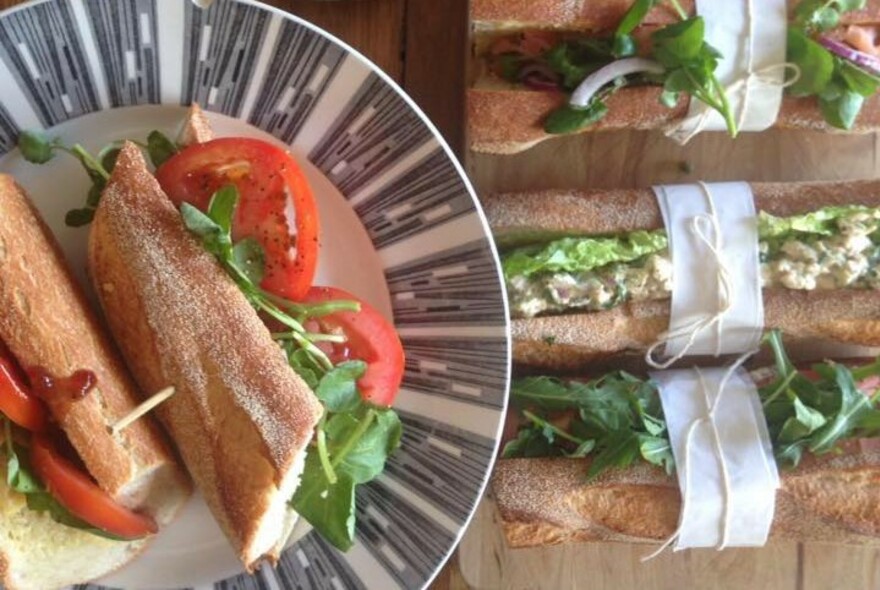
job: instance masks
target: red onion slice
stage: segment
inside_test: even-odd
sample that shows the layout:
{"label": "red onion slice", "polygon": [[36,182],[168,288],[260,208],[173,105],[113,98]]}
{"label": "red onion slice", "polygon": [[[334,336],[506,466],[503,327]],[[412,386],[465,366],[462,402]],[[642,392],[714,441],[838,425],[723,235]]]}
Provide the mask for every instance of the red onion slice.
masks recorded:
{"label": "red onion slice", "polygon": [[826,36],[820,36],[818,40],[821,45],[836,55],[851,62],[860,67],[867,69],[871,74],[880,75],[880,58],[874,56],[855,49],[844,43]]}
{"label": "red onion slice", "polygon": [[665,68],[657,62],[644,58],[635,57],[617,60],[589,75],[576,89],[569,100],[572,106],[584,108],[590,104],[595,94],[606,85],[618,78],[638,73],[661,74],[665,72]]}

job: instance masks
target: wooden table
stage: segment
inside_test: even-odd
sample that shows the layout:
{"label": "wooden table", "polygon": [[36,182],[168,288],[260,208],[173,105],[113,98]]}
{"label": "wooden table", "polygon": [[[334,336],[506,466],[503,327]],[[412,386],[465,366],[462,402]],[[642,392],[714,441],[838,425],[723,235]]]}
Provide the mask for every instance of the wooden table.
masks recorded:
{"label": "wooden table", "polygon": [[[847,137],[775,132],[743,137],[734,143],[719,135],[702,136],[685,148],[677,148],[659,134],[627,133],[587,136],[550,142],[522,155],[502,158],[466,154],[463,117],[464,67],[468,47],[467,0],[342,0],[331,2],[300,0],[273,0],[269,2],[299,15],[332,32],[367,55],[402,85],[431,117],[457,153],[466,156],[467,166],[479,192],[571,187],[628,187],[683,180],[778,180],[851,178],[877,176],[880,171],[880,152],[877,136]],[[644,547],[624,545],[585,545],[512,552],[505,547],[490,500],[483,502],[457,553],[431,586],[433,590],[477,588],[573,588],[667,590],[697,588],[822,590],[832,588],[851,590],[880,588],[880,553],[875,549],[859,547],[831,547],[793,543],[774,544],[766,549],[667,554],[645,565],[639,563]],[[0,9],[16,4],[21,0],[0,0]]]}

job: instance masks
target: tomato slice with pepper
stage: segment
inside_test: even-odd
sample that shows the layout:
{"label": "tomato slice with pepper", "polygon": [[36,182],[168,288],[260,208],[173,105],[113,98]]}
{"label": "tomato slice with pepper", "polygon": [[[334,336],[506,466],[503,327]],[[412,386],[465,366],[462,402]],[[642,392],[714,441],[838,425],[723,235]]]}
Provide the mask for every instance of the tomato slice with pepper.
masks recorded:
{"label": "tomato slice with pepper", "polygon": [[[318,251],[318,214],[314,198],[303,171],[287,151],[265,141],[249,138],[221,138],[186,148],[165,162],[157,171],[156,176],[163,189],[177,206],[185,201],[205,212],[213,194],[221,187],[231,184],[237,187],[239,194],[238,208],[232,225],[233,241],[250,237],[255,239],[262,245],[266,258],[265,274],[261,286],[271,293],[293,300],[302,300],[311,285],[317,265]],[[288,225],[288,201],[292,201],[292,213],[295,218],[294,231]]]}
{"label": "tomato slice with pepper", "polygon": [[47,426],[47,412],[41,400],[31,394],[22,377],[20,372],[11,357],[2,355],[2,345],[0,345],[0,412],[19,426],[27,430],[37,432],[43,432]]}
{"label": "tomato slice with pepper", "polygon": [[137,539],[156,533],[158,529],[154,520],[148,516],[136,513],[118,504],[86,475],[60,454],[48,436],[38,434],[33,436],[30,451],[30,460],[34,472],[54,498],[75,516],[98,529],[124,539]]}
{"label": "tomato slice with pepper", "polygon": [[334,361],[354,359],[365,361],[368,365],[365,374],[357,381],[363,400],[379,406],[391,406],[399,390],[403,375],[405,362],[403,347],[394,326],[383,317],[376,309],[344,290],[332,287],[312,287],[306,296],[305,302],[314,303],[336,300],[354,300],[360,303],[360,312],[341,311],[315,319],[324,333],[336,333],[341,330],[347,337],[346,343],[335,345],[332,356]]}

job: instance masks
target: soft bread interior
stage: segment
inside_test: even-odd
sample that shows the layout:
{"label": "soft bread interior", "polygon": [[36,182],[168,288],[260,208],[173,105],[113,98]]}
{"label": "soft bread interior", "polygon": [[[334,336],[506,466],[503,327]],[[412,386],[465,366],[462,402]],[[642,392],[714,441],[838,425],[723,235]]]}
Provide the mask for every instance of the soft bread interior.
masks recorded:
{"label": "soft bread interior", "polygon": [[35,512],[27,508],[24,496],[14,492],[5,484],[6,477],[5,462],[0,462],[0,511],[0,586],[6,590],[50,590],[88,581],[105,575],[119,568],[131,560],[144,549],[147,541],[127,542],[109,540],[54,522],[47,514]]}
{"label": "soft bread interior", "polygon": [[270,499],[269,508],[258,522],[254,539],[248,548],[247,562],[255,566],[264,557],[276,562],[296,522],[298,515],[288,507],[288,502],[293,496],[299,484],[302,472],[305,465],[306,452],[304,450],[296,459],[282,480],[277,492]]}

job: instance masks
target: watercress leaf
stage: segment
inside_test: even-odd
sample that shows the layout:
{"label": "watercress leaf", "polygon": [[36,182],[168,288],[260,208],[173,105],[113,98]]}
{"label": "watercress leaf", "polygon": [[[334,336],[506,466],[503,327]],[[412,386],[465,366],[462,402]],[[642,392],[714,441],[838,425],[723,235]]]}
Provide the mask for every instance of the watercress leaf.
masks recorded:
{"label": "watercress leaf", "polygon": [[540,427],[527,426],[520,429],[517,434],[517,437],[506,444],[502,452],[503,458],[510,458],[523,457],[527,458],[536,457],[550,457],[562,455],[562,450],[550,443],[544,435]]}
{"label": "watercress leaf", "polygon": [[636,0],[618,24],[616,31],[616,35],[628,35],[634,31],[642,22],[652,7],[658,4],[659,0]]}
{"label": "watercress leaf", "polygon": [[112,173],[121,150],[122,149],[112,144],[102,149],[98,154],[97,158],[101,165],[107,173]]}
{"label": "watercress leaf", "polygon": [[17,445],[12,445],[6,444],[7,456],[7,484],[15,491],[19,493],[26,494],[34,493],[43,490],[39,482],[22,463],[19,457],[22,451]]}
{"label": "watercress leaf", "polygon": [[575,132],[594,124],[606,116],[608,109],[607,105],[601,100],[594,98],[590,105],[584,108],[573,106],[567,103],[553,111],[544,122],[544,128],[547,133],[554,134],[563,134]]}
{"label": "watercress leaf", "polygon": [[783,425],[778,437],[779,442],[784,443],[791,443],[807,437],[826,423],[826,419],[821,412],[807,406],[796,396],[793,399],[793,406],[795,415],[787,419]]}
{"label": "watercress leaf", "polygon": [[210,238],[215,237],[223,233],[223,228],[219,225],[210,217],[197,208],[184,201],[179,208],[185,225],[189,231],[202,238]]}
{"label": "watercress leaf", "polygon": [[847,437],[852,431],[856,429],[863,415],[871,410],[871,405],[868,398],[858,389],[849,369],[841,364],[834,364],[837,388],[835,392],[839,398],[839,409],[835,415],[829,419],[825,425],[817,430],[810,438],[809,447],[810,451],[818,454],[830,451],[842,439]]}
{"label": "watercress leaf", "polygon": [[865,97],[858,93],[850,90],[845,90],[841,96],[833,100],[829,100],[823,97],[819,98],[820,109],[826,121],[831,125],[837,128],[847,130],[851,129],[865,101]]}
{"label": "watercress leaf", "polygon": [[265,254],[263,249],[259,242],[253,238],[245,238],[235,244],[232,250],[232,258],[231,262],[252,284],[257,285],[261,283],[264,276],[265,262]]}
{"label": "watercress leaf", "polygon": [[693,90],[694,86],[692,82],[692,78],[689,77],[687,71],[683,69],[676,69],[668,73],[663,85],[664,91],[676,93]]}
{"label": "watercress leaf", "polygon": [[46,133],[38,130],[24,130],[19,134],[18,141],[18,147],[21,152],[23,157],[29,162],[37,164],[42,164],[48,162],[53,157],[57,139],[50,138]]}
{"label": "watercress leaf", "polygon": [[639,437],[639,450],[642,457],[646,461],[655,465],[664,467],[667,473],[671,474],[674,470],[675,463],[670,442],[665,438],[653,436],[645,436],[643,435]]}
{"label": "watercress leaf", "polygon": [[613,55],[618,58],[629,57],[635,55],[637,50],[637,47],[635,42],[631,35],[618,33],[614,35],[612,50]]}
{"label": "watercress leaf", "polygon": [[880,86],[880,78],[858,67],[847,61],[838,58],[836,61],[837,65],[837,70],[849,89],[867,98],[875,94]]}
{"label": "watercress leaf", "polygon": [[783,467],[794,468],[799,464],[801,460],[808,441],[806,438],[787,445],[777,445],[774,454],[778,464]]}
{"label": "watercress leaf", "polygon": [[177,146],[166,136],[158,130],[155,130],[150,132],[147,138],[147,150],[151,161],[154,167],[158,168],[166,161],[176,154],[178,150]]}
{"label": "watercress leaf", "polygon": [[840,23],[840,13],[834,7],[827,6],[817,11],[814,16],[812,22],[822,31],[827,31],[836,28]]}
{"label": "watercress leaf", "polygon": [[366,364],[362,361],[348,361],[339,364],[324,375],[314,392],[329,412],[352,412],[360,405],[361,399],[356,384],[357,380],[363,376],[366,370]]}
{"label": "watercress leaf", "polygon": [[88,208],[96,208],[100,201],[105,185],[105,183],[93,183],[87,195],[86,204]]}
{"label": "watercress leaf", "polygon": [[594,450],[596,444],[596,440],[588,439],[579,444],[575,450],[569,453],[567,452],[563,452],[564,456],[571,458],[581,458],[585,457]]}
{"label": "watercress leaf", "polygon": [[595,478],[607,469],[614,467],[628,467],[641,455],[640,440],[637,434],[629,430],[620,430],[610,434],[597,442],[597,445],[600,449],[593,459],[587,473],[588,479]]}
{"label": "watercress leaf", "polygon": [[91,207],[85,207],[87,208],[73,209],[67,212],[65,216],[65,224],[70,227],[81,227],[90,224],[94,217],[95,209]]}
{"label": "watercress leaf", "polygon": [[325,371],[322,366],[319,365],[308,351],[293,344],[288,352],[288,362],[293,369],[309,386],[313,390],[317,387]]}
{"label": "watercress leaf", "polygon": [[664,106],[668,108],[674,108],[678,103],[680,99],[681,93],[677,92],[672,92],[665,90],[661,94],[658,101]]}
{"label": "watercress leaf", "polygon": [[337,473],[337,482],[332,485],[327,481],[316,450],[310,448],[300,484],[290,503],[294,510],[318,531],[323,538],[342,551],[350,549],[354,541],[356,516],[355,507],[355,483],[347,473]]}
{"label": "watercress leaf", "polygon": [[704,46],[705,23],[702,17],[694,17],[689,19],[664,27],[652,34],[652,38],[654,46],[654,57],[662,64],[668,68],[674,68],[697,58]]}
{"label": "watercress leaf", "polygon": [[[337,473],[345,473],[356,483],[367,483],[383,472],[387,457],[399,446],[402,428],[399,418],[393,410],[381,410],[372,409],[365,415],[361,413],[343,413],[333,415],[325,426],[331,458],[335,460],[342,447],[349,447],[348,452],[336,467]],[[350,438],[371,414],[373,417],[368,428],[353,445],[349,446]]]}
{"label": "watercress leaf", "polygon": [[221,229],[224,234],[229,234],[231,231],[232,222],[239,197],[238,191],[235,185],[225,185],[215,192],[211,198],[208,208],[207,214]]}
{"label": "watercress leaf", "polygon": [[832,55],[822,46],[814,41],[801,31],[794,28],[788,28],[787,60],[799,68],[800,74],[796,81],[786,90],[794,96],[805,96],[818,94],[830,83],[834,69],[834,60]]}

